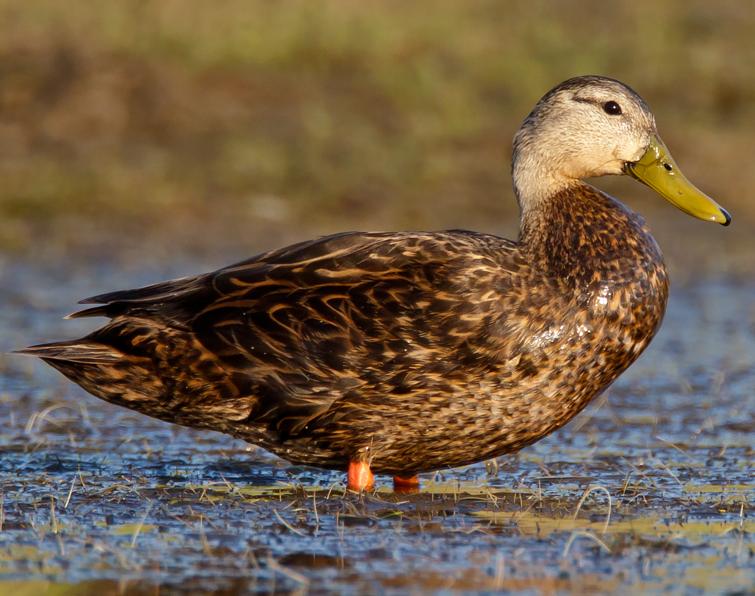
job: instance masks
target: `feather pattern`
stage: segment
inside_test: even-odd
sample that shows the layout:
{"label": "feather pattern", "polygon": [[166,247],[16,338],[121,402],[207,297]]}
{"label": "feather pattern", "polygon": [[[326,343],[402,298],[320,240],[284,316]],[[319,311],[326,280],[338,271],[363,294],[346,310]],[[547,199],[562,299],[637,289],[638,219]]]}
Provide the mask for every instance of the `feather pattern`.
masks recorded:
{"label": "feather pattern", "polygon": [[[346,232],[270,251],[213,272],[84,299],[89,306],[71,317],[105,316],[110,321],[84,338],[31,347],[21,352],[40,357],[91,393],[114,404],[181,425],[221,431],[263,447],[292,462],[346,470],[363,489],[374,471],[409,478],[419,472],[468,464],[521,449],[564,425],[619,376],[643,351],[659,328],[667,303],[668,281],[661,253],[641,217],[581,179],[625,172],[648,152],[656,136],[654,116],[638,95],[619,82],[601,77],[582,77],[565,82],[544,96],[524,122],[515,139],[512,173],[522,217],[518,241],[463,230],[388,233]],[[721,209],[712,219],[727,224],[731,218]]]}
{"label": "feather pattern", "polygon": [[[273,251],[209,274],[101,295],[83,301],[101,304],[74,316],[108,315],[112,321],[83,340],[30,349],[92,393],[108,401],[183,425],[219,430],[260,445],[294,462],[344,469],[350,460],[368,460],[375,471],[402,475],[473,462],[521,448],[566,423],[640,354],[660,322],[666,298],[666,278],[658,250],[639,218],[597,190],[585,186],[549,203],[548,230],[525,229],[523,242],[512,242],[495,236],[463,231],[428,233],[343,233]],[[585,222],[601,233],[589,243],[584,242]],[[107,352],[105,360],[87,356]]]}

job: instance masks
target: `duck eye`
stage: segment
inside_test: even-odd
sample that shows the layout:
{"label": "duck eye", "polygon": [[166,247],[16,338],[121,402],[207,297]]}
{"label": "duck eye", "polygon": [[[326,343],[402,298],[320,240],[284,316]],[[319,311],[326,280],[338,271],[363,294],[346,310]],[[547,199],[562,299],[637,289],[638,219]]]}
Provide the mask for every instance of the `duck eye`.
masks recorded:
{"label": "duck eye", "polygon": [[614,101],[609,101],[603,104],[603,108],[606,113],[610,115],[622,115],[622,110],[618,103]]}

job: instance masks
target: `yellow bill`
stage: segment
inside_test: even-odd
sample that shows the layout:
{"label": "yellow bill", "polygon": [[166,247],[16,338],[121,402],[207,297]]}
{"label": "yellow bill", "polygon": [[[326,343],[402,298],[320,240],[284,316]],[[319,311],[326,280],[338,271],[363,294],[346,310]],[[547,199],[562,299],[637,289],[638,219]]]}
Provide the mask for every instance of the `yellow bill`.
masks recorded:
{"label": "yellow bill", "polygon": [[680,171],[665,145],[659,137],[654,136],[645,154],[636,162],[625,164],[625,172],[629,175],[644,183],[681,210],[699,219],[716,222],[726,226],[731,222],[731,217],[727,211],[693,185]]}

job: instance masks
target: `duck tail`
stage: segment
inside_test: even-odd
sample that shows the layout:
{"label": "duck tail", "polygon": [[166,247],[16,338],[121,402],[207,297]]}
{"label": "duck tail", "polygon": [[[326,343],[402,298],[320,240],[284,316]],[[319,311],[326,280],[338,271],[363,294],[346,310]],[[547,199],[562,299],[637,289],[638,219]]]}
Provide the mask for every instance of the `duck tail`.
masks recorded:
{"label": "duck tail", "polygon": [[40,358],[90,393],[106,401],[141,411],[148,410],[151,404],[159,403],[164,394],[164,387],[156,377],[154,364],[149,358],[135,357],[90,336],[82,339],[37,345],[19,350],[16,353]]}
{"label": "duck tail", "polygon": [[85,339],[64,341],[37,345],[14,351],[14,353],[23,355],[36,356],[52,364],[56,362],[68,362],[82,364],[91,364],[98,365],[118,363],[123,357],[123,353],[110,346]]}

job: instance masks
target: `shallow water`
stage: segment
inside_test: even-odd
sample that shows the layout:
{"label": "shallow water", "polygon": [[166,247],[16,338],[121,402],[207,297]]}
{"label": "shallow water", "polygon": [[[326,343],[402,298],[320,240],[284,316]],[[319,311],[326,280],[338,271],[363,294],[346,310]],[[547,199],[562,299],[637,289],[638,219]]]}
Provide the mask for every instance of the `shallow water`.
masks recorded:
{"label": "shallow water", "polygon": [[[516,455],[462,469],[423,476],[420,495],[394,495],[387,478],[379,478],[376,493],[362,496],[344,492],[342,474],[291,465],[246,444],[220,434],[180,428],[140,416],[90,397],[43,364],[8,354],[0,355],[0,592],[152,593],[156,586],[177,591],[323,592],[368,593],[517,591],[522,592],[748,592],[755,583],[750,503],[755,495],[752,471],[753,415],[755,403],[755,283],[712,279],[674,289],[663,329],[646,353],[613,387],[567,427]],[[0,263],[0,348],[2,352],[38,341],[73,337],[91,328],[92,321],[61,321],[79,297],[193,271],[147,271],[108,264],[77,271]]]}

